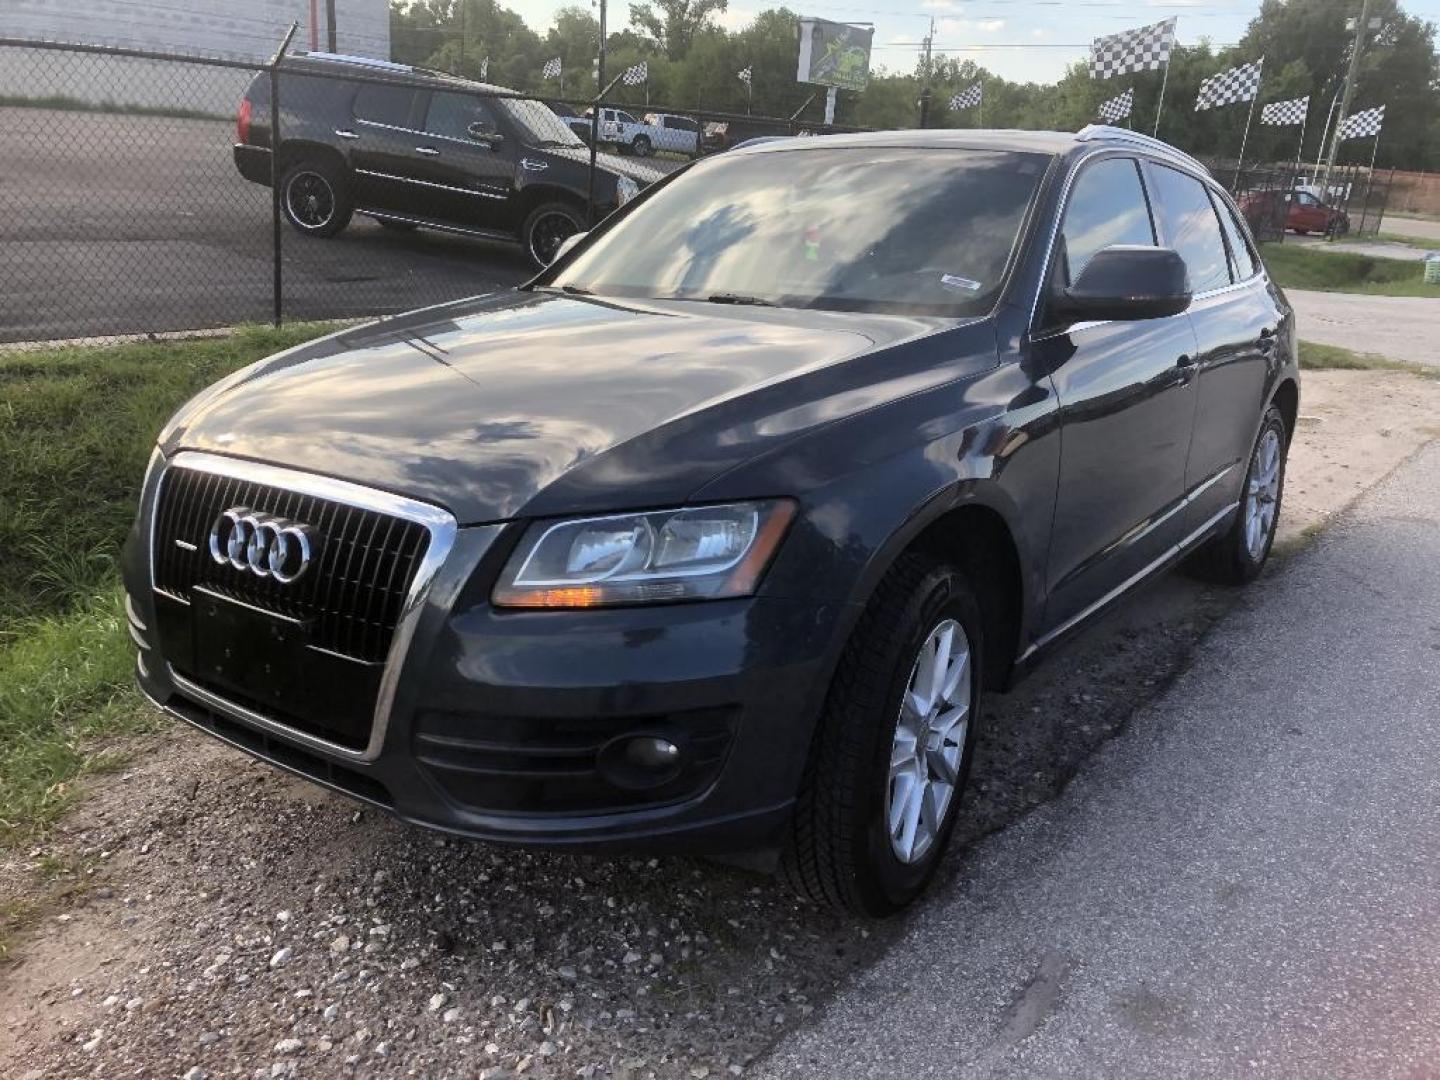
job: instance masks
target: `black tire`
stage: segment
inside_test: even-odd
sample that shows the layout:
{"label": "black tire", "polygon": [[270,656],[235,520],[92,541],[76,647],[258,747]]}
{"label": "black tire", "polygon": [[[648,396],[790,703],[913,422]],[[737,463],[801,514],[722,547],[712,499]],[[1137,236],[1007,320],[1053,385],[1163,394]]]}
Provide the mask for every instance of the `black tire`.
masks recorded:
{"label": "black tire", "polygon": [[348,179],[341,169],[327,162],[303,160],[288,167],[281,180],[281,208],[287,220],[297,231],[307,236],[330,237],[344,229],[352,219],[353,207]]}
{"label": "black tire", "polygon": [[653,155],[654,151],[651,141],[647,136],[641,135],[636,137],[632,142],[631,147],[635,155],[639,157],[649,157]]}
{"label": "black tire", "polygon": [[528,257],[536,267],[543,268],[553,259],[555,249],[567,237],[586,228],[583,212],[578,208],[563,202],[551,202],[536,207],[527,217],[522,228],[522,237]]}
{"label": "black tire", "polygon": [[[1191,575],[1211,583],[1236,586],[1248,583],[1260,574],[1272,548],[1282,506],[1288,446],[1288,432],[1281,411],[1272,404],[1265,414],[1248,462],[1239,507],[1230,526],[1221,534],[1209,541],[1187,561],[1185,568]],[[1272,434],[1279,441],[1271,516],[1262,541],[1257,547],[1251,544],[1250,521],[1251,488],[1261,464],[1261,448]]]}
{"label": "black tire", "polygon": [[[980,712],[983,663],[982,622],[978,602],[967,578],[957,569],[919,554],[903,555],[872,597],[841,658],[819,722],[802,788],[781,853],[781,875],[798,895],[834,909],[872,917],[889,915],[916,899],[938,868],[958,816],[972,757]],[[936,836],[921,859],[905,863],[893,848],[887,815],[893,743],[910,679],[930,632],[947,619],[959,622],[969,640],[968,713],[957,777]]]}
{"label": "black tire", "polygon": [[392,231],[404,233],[415,231],[418,227],[417,223],[411,222],[390,220],[383,218],[376,218],[381,227]]}

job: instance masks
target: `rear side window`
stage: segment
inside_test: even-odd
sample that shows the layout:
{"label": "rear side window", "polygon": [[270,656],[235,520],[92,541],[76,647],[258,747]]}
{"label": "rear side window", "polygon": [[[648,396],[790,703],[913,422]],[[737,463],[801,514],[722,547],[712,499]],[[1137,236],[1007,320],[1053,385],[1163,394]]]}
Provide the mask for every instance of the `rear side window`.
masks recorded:
{"label": "rear side window", "polygon": [[1254,257],[1230,207],[1223,200],[1212,195],[1231,256],[1231,266],[1233,279],[1238,282],[1247,280],[1255,274],[1257,269]]}
{"label": "rear side window", "polygon": [[498,132],[498,124],[494,112],[485,100],[471,95],[438,91],[432,95],[427,113],[425,129],[428,133],[459,140],[472,139],[469,127],[473,124],[479,124],[481,130],[492,134]]}
{"label": "rear side window", "polygon": [[405,88],[368,83],[362,84],[355,98],[354,113],[357,119],[399,127],[409,126],[409,115],[415,91]]}
{"label": "rear side window", "polygon": [[1111,245],[1155,246],[1155,237],[1136,161],[1126,158],[1110,158],[1085,166],[1077,178],[1065,215],[1062,235],[1067,283],[1073,283],[1093,255]]}
{"label": "rear side window", "polygon": [[1219,222],[1204,185],[1200,181],[1163,165],[1152,165],[1157,213],[1166,244],[1176,250],[1187,264],[1191,290],[1195,293],[1202,293],[1230,284],[1230,277],[1226,251]]}

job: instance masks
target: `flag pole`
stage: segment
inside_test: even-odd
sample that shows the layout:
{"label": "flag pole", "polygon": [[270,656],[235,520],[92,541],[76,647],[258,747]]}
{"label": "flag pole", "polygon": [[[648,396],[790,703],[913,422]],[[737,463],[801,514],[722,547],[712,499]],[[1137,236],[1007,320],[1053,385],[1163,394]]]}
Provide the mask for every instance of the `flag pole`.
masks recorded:
{"label": "flag pole", "polygon": [[1305,112],[1302,116],[1302,120],[1295,161],[1296,167],[1296,171],[1298,174],[1303,158],[1303,148],[1308,118],[1309,104],[1307,100]]}
{"label": "flag pole", "polygon": [[1237,186],[1240,174],[1252,119],[1258,97],[1258,83],[1251,101],[1251,105],[1247,116],[1247,120],[1242,139],[1239,156],[1232,185],[1232,189]]}
{"label": "flag pole", "polygon": [[1167,60],[1162,78],[1162,85],[1157,106],[1156,118],[1153,133],[1153,137],[1158,138],[1158,129],[1163,109],[1164,96],[1168,82],[1168,73],[1170,62]]}

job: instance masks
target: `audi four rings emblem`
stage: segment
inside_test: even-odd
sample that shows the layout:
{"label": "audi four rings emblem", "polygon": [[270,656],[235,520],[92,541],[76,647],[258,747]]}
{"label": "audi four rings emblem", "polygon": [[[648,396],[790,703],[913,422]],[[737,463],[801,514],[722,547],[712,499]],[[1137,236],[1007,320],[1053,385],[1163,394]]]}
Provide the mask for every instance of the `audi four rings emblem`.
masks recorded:
{"label": "audi four rings emblem", "polygon": [[304,575],[317,554],[317,536],[309,526],[272,515],[253,511],[245,506],[226,509],[215,521],[209,535],[209,552],[214,562],[264,578],[272,578],[280,584],[290,584]]}

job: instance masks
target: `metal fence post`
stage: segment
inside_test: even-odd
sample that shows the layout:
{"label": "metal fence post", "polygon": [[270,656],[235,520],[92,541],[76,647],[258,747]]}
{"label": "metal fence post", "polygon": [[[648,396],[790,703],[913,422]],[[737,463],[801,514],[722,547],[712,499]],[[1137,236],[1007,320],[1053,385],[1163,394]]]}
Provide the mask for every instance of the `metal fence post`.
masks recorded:
{"label": "metal fence post", "polygon": [[273,324],[278,328],[282,323],[282,237],[280,175],[280,90],[279,65],[298,28],[298,20],[289,29],[269,64],[271,175],[273,286]]}

